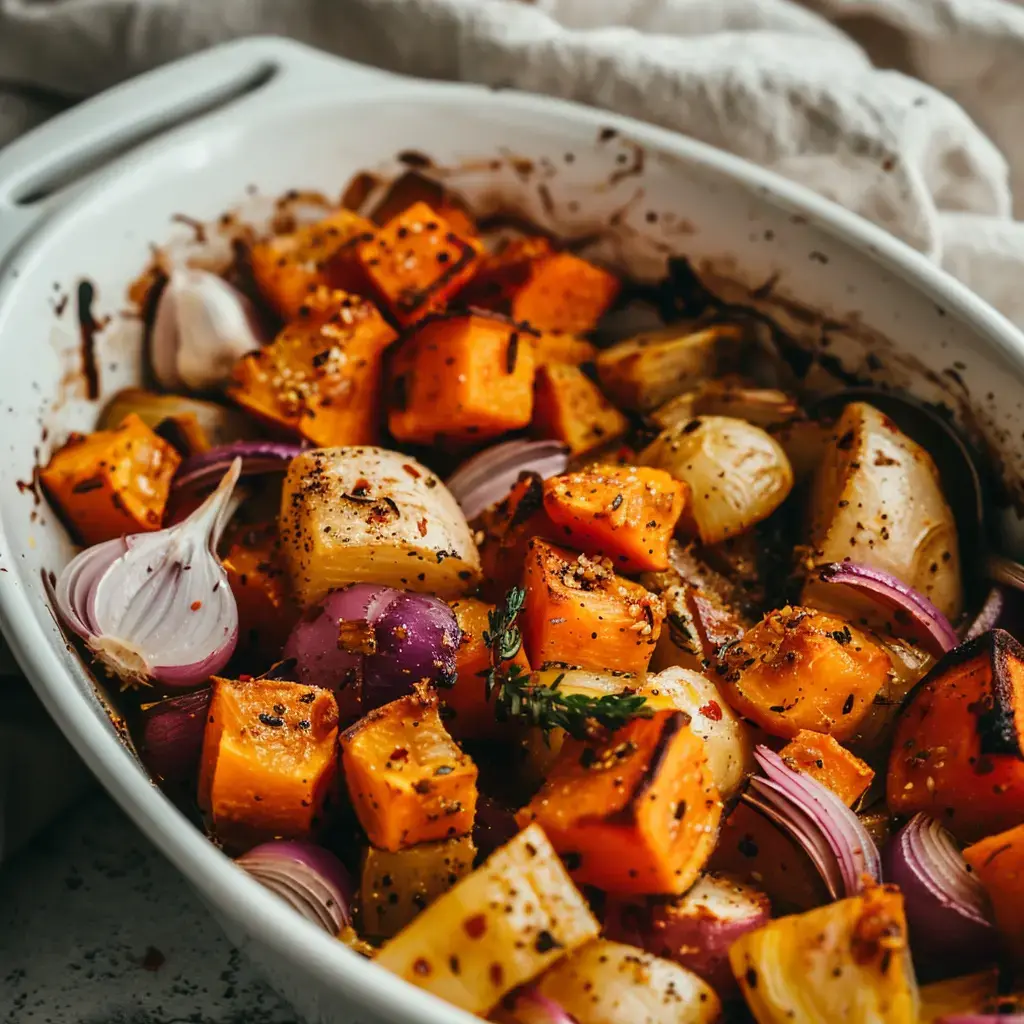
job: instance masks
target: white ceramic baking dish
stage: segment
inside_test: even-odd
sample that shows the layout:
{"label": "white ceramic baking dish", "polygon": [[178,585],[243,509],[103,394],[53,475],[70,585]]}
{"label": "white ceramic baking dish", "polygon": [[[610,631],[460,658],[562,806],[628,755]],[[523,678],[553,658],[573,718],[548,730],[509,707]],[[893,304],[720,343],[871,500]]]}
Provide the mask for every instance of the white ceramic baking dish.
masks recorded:
{"label": "white ceramic baking dish", "polygon": [[[1007,480],[1019,480],[1024,456],[1024,340],[1008,322],[920,256],[844,210],[753,166],[671,133],[579,106],[528,95],[406,79],[329,58],[281,40],[252,39],[213,50],[137,79],[69,112],[0,153],[0,621],[14,653],[42,700],[89,767],[149,837],[185,874],[238,946],[263,967],[272,983],[311,1021],[437,1024],[472,1019],[367,963],[307,923],[232,865],[151,784],[111,723],[88,673],[61,634],[47,604],[42,577],[62,567],[72,550],[59,524],[30,488],[33,466],[72,429],[90,429],[99,405],[84,394],[75,284],[85,277],[96,287],[95,317],[113,317],[96,342],[101,398],[140,378],[140,325],[119,315],[129,283],[147,261],[149,243],[170,237],[175,213],[210,219],[238,202],[251,185],[272,196],[295,186],[336,194],[355,171],[378,167],[386,172],[427,154],[453,184],[482,204],[516,204],[566,234],[599,233],[598,251],[640,273],[655,273],[669,251],[685,253],[731,295],[768,308],[826,365],[890,381],[927,398],[943,397],[1001,455]],[[1015,514],[1006,515],[1008,544],[1021,539]]]}

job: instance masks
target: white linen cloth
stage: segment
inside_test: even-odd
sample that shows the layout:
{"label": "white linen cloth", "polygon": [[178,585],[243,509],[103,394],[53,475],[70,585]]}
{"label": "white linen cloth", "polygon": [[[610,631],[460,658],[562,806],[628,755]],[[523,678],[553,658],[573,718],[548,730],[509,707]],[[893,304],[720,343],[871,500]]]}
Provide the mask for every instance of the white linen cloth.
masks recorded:
{"label": "white linen cloth", "polygon": [[[1024,327],[1024,225],[1013,217],[1024,213],[1024,0],[702,0],[0,0],[0,146],[69,104],[178,56],[248,33],[280,33],[350,58],[417,75],[513,86],[604,107],[665,126],[737,153],[816,189],[883,226],[948,269]],[[24,757],[47,746],[25,740],[27,725],[7,717],[0,730],[0,822],[8,821],[7,852],[67,799],[67,787],[53,786],[52,775],[26,768]]]}

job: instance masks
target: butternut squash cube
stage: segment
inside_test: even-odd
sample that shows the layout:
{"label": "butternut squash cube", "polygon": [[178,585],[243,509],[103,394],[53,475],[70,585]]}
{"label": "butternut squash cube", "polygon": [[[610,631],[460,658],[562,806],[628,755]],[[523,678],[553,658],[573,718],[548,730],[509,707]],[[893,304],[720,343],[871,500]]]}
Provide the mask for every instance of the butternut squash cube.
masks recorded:
{"label": "butternut squash cube", "polygon": [[580,455],[613,441],[627,431],[629,423],[625,416],[609,402],[597,386],[578,366],[550,362],[539,367],[536,376],[532,432],[538,437],[558,440],[567,445],[572,455]]}
{"label": "butternut squash cube", "polygon": [[688,714],[668,709],[647,718],[637,718],[605,739],[590,741],[566,740],[540,791],[517,816],[520,825],[538,822],[567,864],[575,881],[611,892],[637,894],[671,894],[685,892],[698,877],[716,844],[722,805],[708,766],[702,741],[690,728]]}
{"label": "butternut squash cube", "polygon": [[473,313],[447,315],[425,321],[403,340],[395,355],[391,369],[389,425],[392,434],[401,441],[430,444],[443,437],[468,442],[481,441],[530,424],[533,411],[534,352],[524,329],[509,321]]}
{"label": "butternut squash cube", "polygon": [[837,742],[833,736],[809,730],[801,730],[779,753],[790,768],[808,775],[832,791],[849,806],[853,806],[868,788],[874,777],[874,772],[866,763]]}
{"label": "butternut squash cube", "polygon": [[336,776],[338,711],[332,693],[291,682],[262,679],[239,681],[212,677],[213,691],[205,730],[197,801],[220,839],[233,846],[250,845],[268,838],[306,838],[313,834],[323,819]]}
{"label": "butternut squash cube", "polygon": [[963,850],[964,859],[988,892],[1002,943],[1017,965],[1024,965],[1024,823],[1006,831],[986,838]]}
{"label": "butternut squash cube", "polygon": [[579,667],[639,673],[645,671],[657,643],[665,613],[663,600],[637,583],[616,575],[607,559],[595,559],[560,548],[534,537],[528,544],[524,577],[526,596],[520,624],[529,662],[536,667],[553,660]]}
{"label": "butternut squash cube", "polygon": [[176,450],[132,412],[116,429],[97,431],[87,436],[73,435],[51,458],[39,474],[43,487],[64,520],[84,545],[89,546],[124,535],[156,530],[161,527],[173,477],[181,461]]}
{"label": "butternut squash cube", "polygon": [[440,721],[437,695],[424,689],[372,711],[341,734],[342,761],[348,790],[357,815],[373,846],[393,852],[420,843],[465,835],[472,829],[477,797],[477,769],[473,761],[458,748]]}
{"label": "butternut squash cube", "polygon": [[340,250],[357,240],[372,237],[376,226],[351,210],[342,209],[315,223],[301,227],[292,232],[275,236],[251,247],[250,260],[254,277],[262,294],[284,320],[290,320],[298,316],[302,307],[319,287],[338,283],[332,281],[327,269]]}
{"label": "butternut squash cube", "polygon": [[415,170],[409,170],[394,180],[370,214],[372,221],[378,225],[384,225],[416,203],[424,203],[432,210],[444,218],[456,233],[464,237],[471,237],[477,234],[477,227],[465,202],[457,194],[438,182]]}
{"label": "butternut squash cube", "polygon": [[554,331],[542,331],[532,339],[537,365],[540,366],[552,363],[578,366],[585,363],[593,362],[598,351],[594,344],[584,338],[570,332]]}
{"label": "butternut squash cube", "polygon": [[381,360],[383,351],[397,336],[372,303],[340,291],[323,289],[310,296],[299,319],[287,325],[270,345],[243,357],[235,366],[228,394],[233,400],[259,418],[320,446],[372,443],[377,438],[381,381]]}

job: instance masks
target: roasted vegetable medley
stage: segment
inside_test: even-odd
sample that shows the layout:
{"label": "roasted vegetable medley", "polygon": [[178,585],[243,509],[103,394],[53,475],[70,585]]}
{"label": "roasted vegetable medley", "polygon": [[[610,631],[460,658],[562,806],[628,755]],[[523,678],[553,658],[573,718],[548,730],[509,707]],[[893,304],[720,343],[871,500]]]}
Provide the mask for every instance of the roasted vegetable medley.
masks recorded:
{"label": "roasted vegetable medley", "polygon": [[113,396],[95,433],[66,439],[39,473],[49,500],[83,550],[57,578],[53,595],[63,621],[121,695],[119,706],[152,777],[242,867],[308,919],[409,982],[483,1019],[511,1024],[677,1024],[718,1020],[864,1024],[1013,1020],[1024,969],[1024,651],[1011,634],[1015,596],[995,588],[981,607],[934,456],[871,402],[853,396],[821,413],[807,378],[750,313],[678,292],[686,262],[671,261],[663,282],[628,282],[538,230],[489,234],[458,197],[409,173],[373,206],[248,232],[228,266],[158,264],[150,276],[149,386]]}

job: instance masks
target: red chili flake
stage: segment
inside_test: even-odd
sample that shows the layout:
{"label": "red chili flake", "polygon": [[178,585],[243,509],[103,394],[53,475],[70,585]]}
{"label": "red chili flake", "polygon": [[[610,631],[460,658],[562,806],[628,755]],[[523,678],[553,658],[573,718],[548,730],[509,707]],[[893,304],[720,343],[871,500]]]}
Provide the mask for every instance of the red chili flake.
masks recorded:
{"label": "red chili flake", "polygon": [[428,976],[431,972],[431,965],[425,958],[419,957],[413,964],[413,972],[420,976]]}
{"label": "red chili flake", "polygon": [[477,939],[483,936],[487,928],[486,916],[483,914],[477,914],[464,920],[464,929],[470,938]]}
{"label": "red chili flake", "polygon": [[489,972],[491,982],[496,987],[502,986],[503,982],[503,969],[501,964],[495,962],[490,965]]}
{"label": "red chili flake", "polygon": [[421,537],[426,537],[428,530],[428,524],[426,518],[421,518],[417,523],[417,528],[419,533]]}
{"label": "red chili flake", "polygon": [[254,677],[249,674],[241,674],[237,677],[239,682],[248,682],[252,681]]}
{"label": "red chili flake", "polygon": [[699,709],[700,713],[705,717],[713,721],[721,721],[723,717],[723,713],[721,707],[717,701],[711,700]]}
{"label": "red chili flake", "polygon": [[193,612],[198,611],[202,607],[202,603],[200,600],[196,600],[189,606]]}
{"label": "red chili flake", "polygon": [[401,747],[396,747],[392,752],[388,760],[401,762],[407,760],[409,755],[408,749]]}

